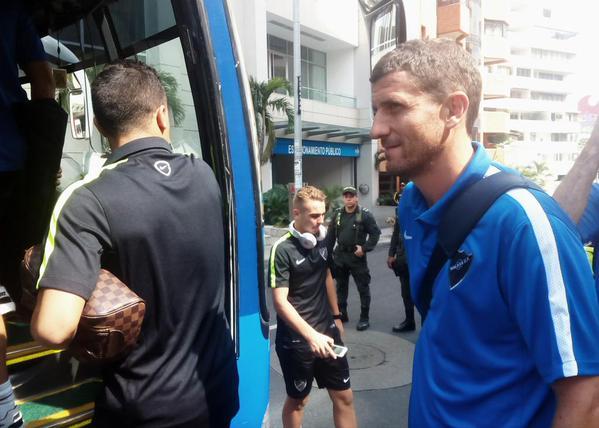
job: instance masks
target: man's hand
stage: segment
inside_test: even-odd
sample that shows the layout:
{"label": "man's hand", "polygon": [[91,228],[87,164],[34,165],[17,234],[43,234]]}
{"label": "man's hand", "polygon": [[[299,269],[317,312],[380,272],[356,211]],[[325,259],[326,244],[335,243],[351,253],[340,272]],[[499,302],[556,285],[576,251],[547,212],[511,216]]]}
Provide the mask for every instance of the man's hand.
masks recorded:
{"label": "man's hand", "polygon": [[395,263],[396,259],[396,256],[389,256],[387,259],[387,266],[391,269],[393,270],[394,268]]}
{"label": "man's hand", "polygon": [[336,326],[339,331],[342,338],[344,337],[344,329],[343,322],[339,319],[335,319],[334,321]]}
{"label": "man's hand", "polygon": [[356,245],[356,249],[354,253],[357,257],[363,257],[365,253],[364,252],[362,246],[358,245]]}
{"label": "man's hand", "polygon": [[314,331],[312,335],[306,339],[312,351],[317,357],[322,358],[328,358],[330,357],[335,359],[337,358],[332,347],[335,341],[330,337],[325,335]]}

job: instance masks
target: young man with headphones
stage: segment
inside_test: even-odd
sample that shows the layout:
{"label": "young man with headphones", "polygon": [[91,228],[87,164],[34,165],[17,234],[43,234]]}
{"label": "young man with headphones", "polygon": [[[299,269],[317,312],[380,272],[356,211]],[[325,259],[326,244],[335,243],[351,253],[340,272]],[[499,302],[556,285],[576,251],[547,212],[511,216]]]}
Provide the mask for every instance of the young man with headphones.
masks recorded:
{"label": "young man with headphones", "polygon": [[293,221],[289,226],[289,231],[275,243],[271,251],[269,266],[269,279],[273,294],[274,305],[277,315],[276,349],[285,380],[287,395],[282,414],[284,428],[301,427],[305,407],[314,377],[321,388],[327,388],[333,403],[334,422],[336,427],[353,427],[357,426],[347,357],[337,357],[333,349],[334,345],[343,345],[341,338],[343,328],[338,310],[335,285],[328,267],[328,256],[325,237],[326,229],[323,225],[325,210],[325,194],[313,186],[305,186],[296,193],[293,203]]}

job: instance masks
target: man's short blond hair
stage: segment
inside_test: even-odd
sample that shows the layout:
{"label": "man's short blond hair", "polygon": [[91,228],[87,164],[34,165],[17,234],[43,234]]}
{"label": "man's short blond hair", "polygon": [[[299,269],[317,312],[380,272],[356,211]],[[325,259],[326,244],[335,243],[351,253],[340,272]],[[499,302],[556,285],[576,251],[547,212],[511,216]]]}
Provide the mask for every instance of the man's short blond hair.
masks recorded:
{"label": "man's short blond hair", "polygon": [[298,208],[302,207],[308,200],[313,200],[325,202],[326,200],[326,195],[319,189],[313,186],[303,186],[295,195],[293,201],[293,207]]}

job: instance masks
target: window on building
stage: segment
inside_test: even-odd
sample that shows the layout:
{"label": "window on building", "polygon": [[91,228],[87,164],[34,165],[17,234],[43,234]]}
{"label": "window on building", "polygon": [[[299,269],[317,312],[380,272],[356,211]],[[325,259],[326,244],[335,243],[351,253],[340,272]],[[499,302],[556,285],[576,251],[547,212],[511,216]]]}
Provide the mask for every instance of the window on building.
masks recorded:
{"label": "window on building", "polygon": [[[302,96],[310,99],[314,99],[326,102],[326,92],[327,88],[326,79],[326,53],[302,45],[301,50],[302,78]],[[280,77],[287,79],[293,88],[294,82],[293,55],[293,43],[272,35],[268,35],[268,44],[269,78]]]}
{"label": "window on building", "polygon": [[524,120],[545,120],[544,113],[542,112],[522,112],[521,115],[521,119]]}
{"label": "window on building", "polygon": [[552,13],[550,9],[543,9],[542,13],[543,15],[543,17],[547,18],[551,18]]}
{"label": "window on building", "polygon": [[489,20],[485,19],[484,24],[484,34],[487,35],[492,36],[505,37],[507,32],[507,24],[501,21]]}
{"label": "window on building", "polygon": [[397,7],[395,3],[393,3],[383,8],[376,16],[373,20],[371,26],[371,65],[374,66],[382,56],[396,47],[397,43],[396,25]]}
{"label": "window on building", "polygon": [[510,96],[511,98],[524,99],[528,98],[527,95],[527,91],[523,89],[516,89],[514,88],[510,90]]}
{"label": "window on building", "polygon": [[558,94],[545,92],[532,91],[531,94],[531,99],[535,100],[550,101],[560,102],[565,101],[566,96],[562,94]]}
{"label": "window on building", "polygon": [[510,76],[512,73],[511,67],[507,66],[499,65],[501,66],[497,66],[497,73],[501,75]]}
{"label": "window on building", "polygon": [[526,77],[530,77],[531,75],[531,69],[521,68],[517,68],[516,73],[517,76]]}
{"label": "window on building", "polygon": [[519,113],[515,112],[511,112],[513,113],[510,113],[510,119],[514,120],[518,120],[519,118]]}
{"label": "window on building", "polygon": [[574,58],[576,54],[559,51],[549,50],[545,49],[533,48],[531,50],[531,55],[535,58],[546,60],[570,60]]}
{"label": "window on building", "polygon": [[535,77],[540,79],[549,80],[563,81],[564,77],[564,75],[559,73],[547,72],[546,72],[539,71],[535,72]]}
{"label": "window on building", "polygon": [[568,141],[568,133],[551,133],[551,141],[554,142],[564,142]]}
{"label": "window on building", "polygon": [[554,153],[554,160],[557,161],[562,161],[563,159],[563,153]]}

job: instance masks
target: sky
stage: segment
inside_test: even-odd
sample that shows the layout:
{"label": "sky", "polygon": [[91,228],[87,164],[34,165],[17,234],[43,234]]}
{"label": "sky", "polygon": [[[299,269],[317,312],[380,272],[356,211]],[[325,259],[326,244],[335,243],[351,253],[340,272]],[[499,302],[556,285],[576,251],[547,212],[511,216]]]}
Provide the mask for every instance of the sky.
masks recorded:
{"label": "sky", "polygon": [[565,6],[560,12],[564,14],[564,19],[572,23],[574,27],[579,33],[579,70],[575,77],[575,81],[578,82],[578,90],[579,94],[590,94],[599,102],[599,2],[592,0],[569,0],[559,2]]}

